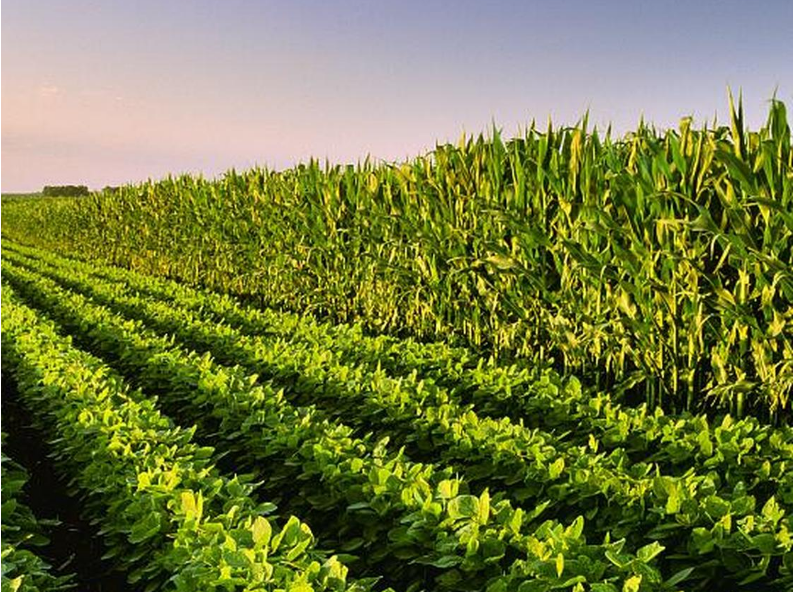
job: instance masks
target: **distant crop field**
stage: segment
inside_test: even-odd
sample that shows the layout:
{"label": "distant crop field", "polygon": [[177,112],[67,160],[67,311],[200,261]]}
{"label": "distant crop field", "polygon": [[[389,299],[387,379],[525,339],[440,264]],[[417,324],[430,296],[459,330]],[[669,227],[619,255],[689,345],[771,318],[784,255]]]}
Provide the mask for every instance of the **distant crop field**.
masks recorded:
{"label": "distant crop field", "polygon": [[1,198],[3,203],[7,202],[11,202],[17,200],[23,200],[33,198],[41,197],[41,192],[35,192],[33,193],[3,193]]}
{"label": "distant crop field", "polygon": [[[531,128],[518,138],[470,137],[407,163],[325,167],[314,161],[280,172],[257,169],[212,180],[183,176],[70,198],[2,196],[2,290],[3,404],[15,421],[4,420],[3,497],[3,589],[59,589],[118,573],[133,590],[416,590],[617,592],[793,589],[793,429],[790,425],[793,380],[793,151],[785,104],[775,100],[761,129],[747,130],[740,105],[730,104],[730,125],[695,129],[689,119],[664,132],[645,125],[618,139],[588,126]],[[59,571],[39,512],[60,497],[79,500],[74,529],[90,534],[100,549],[79,548],[71,577]],[[40,456],[53,466],[51,501],[26,506],[26,497],[43,480]]]}

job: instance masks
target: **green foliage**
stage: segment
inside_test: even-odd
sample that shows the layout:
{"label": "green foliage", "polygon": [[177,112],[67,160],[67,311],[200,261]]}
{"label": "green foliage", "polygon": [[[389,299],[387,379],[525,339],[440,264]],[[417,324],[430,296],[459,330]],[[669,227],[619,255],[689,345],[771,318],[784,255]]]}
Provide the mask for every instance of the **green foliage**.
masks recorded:
{"label": "green foliage", "polygon": [[[241,466],[260,471],[265,489],[284,487],[289,493],[291,507],[303,514],[320,512],[322,524],[338,535],[337,543],[343,551],[355,551],[367,565],[405,584],[423,585],[428,565],[442,572],[432,574],[437,589],[477,590],[499,584],[510,590],[529,580],[548,589],[576,576],[582,582],[624,581],[644,573],[649,591],[662,581],[652,561],[639,560],[626,549],[624,565],[612,565],[605,554],[611,546],[587,543],[581,518],[568,527],[555,520],[537,520],[544,506],[530,513],[513,506],[503,495],[484,492],[473,498],[465,480],[453,477],[452,471],[408,461],[401,452],[387,452],[387,440],[374,443],[367,437],[357,439],[346,425],[329,421],[312,408],[295,408],[284,399],[282,392],[256,382],[238,368],[222,367],[209,358],[173,346],[171,339],[156,335],[139,325],[11,266],[4,261],[4,279],[80,338],[124,369],[125,373],[191,422],[195,421],[201,433],[220,435]],[[555,569],[561,553],[566,564],[564,577]],[[527,561],[514,561],[515,557],[527,557]]]}
{"label": "green foliage", "polygon": [[439,145],[432,154],[401,164],[322,166],[314,161],[279,173],[256,169],[242,174],[232,171],[215,182],[185,175],[34,210],[19,202],[4,206],[3,234],[18,240],[252,297],[263,304],[346,322],[358,320],[369,330],[447,339],[451,336],[486,351],[545,362],[552,357],[563,372],[645,400],[651,408],[701,410],[715,406],[742,417],[750,412],[777,419],[788,412],[793,381],[793,279],[790,273],[793,244],[793,155],[785,104],[772,99],[766,124],[756,131],[745,130],[741,105],[731,104],[731,126],[697,129],[685,118],[678,129],[659,132],[644,125],[618,140],[590,129],[585,118],[576,127],[538,129],[533,125],[521,136],[505,142],[495,130],[489,138],[463,138],[458,145]]}
{"label": "green foliage", "polygon": [[[397,578],[416,571],[382,562],[392,556],[443,571],[434,580],[440,588],[499,586],[530,575],[559,583],[582,575],[589,583],[616,567],[625,587],[643,590],[662,585],[656,563],[663,561],[667,583],[757,579],[781,583],[791,552],[791,527],[793,431],[768,427],[751,418],[710,423],[705,417],[673,417],[614,405],[605,394],[592,396],[588,404],[578,383],[563,384],[551,373],[517,374],[538,415],[554,409],[556,400],[579,415],[567,424],[573,434],[529,430],[511,420],[486,418],[457,401],[458,393],[422,379],[415,369],[395,380],[379,364],[399,351],[420,354],[418,367],[441,348],[421,345],[377,351],[377,339],[362,339],[351,329],[325,327],[282,313],[261,313],[235,305],[232,300],[119,270],[88,271],[96,268],[5,243],[3,277],[74,333],[207,433],[223,434],[245,467],[267,467],[266,480],[276,484],[306,483],[295,495],[302,513],[320,511],[331,532],[342,533],[334,545],[360,554],[376,568]],[[430,454],[434,460],[453,465],[466,479],[456,479],[439,467],[415,464],[366,438],[358,439],[339,419],[361,431],[385,435],[410,454]],[[497,366],[462,366],[458,371],[470,381],[495,387],[512,377]],[[625,539],[615,543],[549,549],[546,545],[558,528],[569,529],[574,541]],[[229,326],[228,320],[260,322],[269,321],[250,336]],[[533,558],[511,561],[508,580],[494,576],[527,544]],[[244,366],[260,378],[195,354],[190,349],[205,350],[220,360]],[[538,523],[539,516],[578,516],[586,516],[566,526],[557,522]],[[272,336],[281,318],[294,337]],[[320,408],[297,409],[290,404],[317,404]],[[411,356],[393,365],[408,370]],[[470,529],[482,536],[470,542]],[[474,484],[493,484],[487,491]]]}
{"label": "green foliage", "polygon": [[[527,365],[500,366],[492,358],[486,362],[466,350],[441,343],[421,343],[408,339],[365,335],[359,326],[319,324],[309,317],[243,306],[229,297],[113,267],[99,266],[61,258],[49,253],[4,242],[5,259],[30,266],[43,274],[56,267],[77,270],[87,275],[80,283],[72,273],[70,285],[91,293],[93,297],[120,306],[119,298],[110,298],[102,287],[107,281],[129,287],[148,298],[148,302],[127,305],[129,314],[141,314],[141,309],[154,310],[157,300],[175,303],[180,308],[260,338],[272,336],[297,344],[306,342],[348,363],[374,370],[383,369],[393,376],[416,375],[433,381],[462,403],[474,403],[478,413],[494,417],[517,417],[534,427],[568,433],[567,440],[588,445],[593,452],[624,448],[633,456],[641,457],[652,451],[652,460],[668,470],[690,462],[705,463],[707,467],[741,473],[747,482],[756,474],[777,474],[783,465],[767,470],[765,462],[772,458],[785,462],[793,459],[793,432],[790,428],[774,429],[750,417],[729,424],[728,428],[703,416],[684,418],[665,414],[659,409],[650,412],[645,405],[634,407],[619,404],[607,393],[584,389],[575,377],[564,381],[552,371]],[[235,364],[249,357],[243,348],[236,348]],[[245,343],[246,338],[228,329],[230,341]],[[179,324],[190,324],[188,316],[179,318]],[[252,367],[259,369],[262,359],[252,361]],[[191,345],[201,346],[200,338]],[[215,347],[215,355],[224,354]],[[714,450],[714,441],[721,445]]]}
{"label": "green foliage", "polygon": [[[252,501],[252,485],[243,477],[225,478],[211,464],[213,448],[200,447],[192,442],[193,430],[177,428],[138,391],[129,391],[122,380],[97,359],[73,347],[69,339],[58,335],[56,327],[16,300],[12,289],[4,284],[2,326],[3,364],[17,379],[20,395],[56,445],[54,462],[71,477],[72,483],[82,494],[86,513],[99,521],[108,556],[127,572],[130,583],[141,583],[148,590],[254,590],[277,589],[304,590],[366,590],[364,586],[346,580],[346,566],[314,548],[312,531],[292,516],[279,529],[274,517],[264,517],[275,509],[272,504]],[[262,520],[269,522],[272,536],[264,541]]]}
{"label": "green foliage", "polygon": [[41,192],[35,193],[2,193],[1,199],[3,204],[9,203],[13,201],[27,200],[35,198],[41,197]]}

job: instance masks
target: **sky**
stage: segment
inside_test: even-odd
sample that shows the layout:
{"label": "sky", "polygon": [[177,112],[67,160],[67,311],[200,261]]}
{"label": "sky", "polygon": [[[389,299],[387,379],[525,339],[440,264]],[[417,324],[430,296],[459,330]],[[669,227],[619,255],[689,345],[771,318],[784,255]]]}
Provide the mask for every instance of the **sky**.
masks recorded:
{"label": "sky", "polygon": [[496,126],[510,136],[532,121],[573,124],[589,109],[590,121],[621,133],[634,127],[642,116],[659,127],[676,126],[681,117],[691,115],[699,122],[726,121],[728,87],[742,92],[749,126],[756,127],[765,119],[769,99],[775,94],[793,110],[793,0],[610,0],[483,1],[393,0],[3,0],[0,10],[2,155],[0,184],[3,192],[37,191],[44,185],[86,184],[95,189],[185,172],[215,176],[230,168],[242,169],[255,165],[281,169],[313,157],[337,163],[357,162],[370,154],[375,160],[398,161],[428,152],[439,142],[456,141],[462,133],[478,134]]}

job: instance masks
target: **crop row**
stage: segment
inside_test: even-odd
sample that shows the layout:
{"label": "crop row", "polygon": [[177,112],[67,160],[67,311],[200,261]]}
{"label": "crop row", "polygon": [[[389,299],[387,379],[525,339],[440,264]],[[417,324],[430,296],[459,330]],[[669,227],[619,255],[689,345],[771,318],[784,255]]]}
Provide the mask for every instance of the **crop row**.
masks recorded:
{"label": "crop row", "polygon": [[321,513],[322,520],[344,535],[338,543],[358,552],[392,578],[408,583],[429,574],[440,588],[510,590],[526,580],[535,581],[538,591],[569,582],[570,587],[579,582],[604,583],[600,590],[613,590],[608,581],[630,581],[648,591],[657,588],[660,578],[650,563],[663,548],[655,542],[633,555],[623,549],[624,540],[588,545],[583,535],[584,519],[579,517],[566,527],[552,520],[537,524],[532,516],[513,506],[499,494],[485,491],[474,497],[463,480],[454,478],[450,472],[408,461],[401,453],[388,454],[382,442],[376,445],[352,437],[348,428],[316,418],[312,409],[295,409],[276,390],[258,385],[241,370],[217,365],[207,356],[200,356],[174,346],[169,339],[155,336],[135,322],[126,321],[80,297],[4,264],[4,279],[20,287],[27,297],[63,322],[67,328],[125,368],[148,391],[157,393],[169,408],[178,408],[204,432],[218,433],[229,445],[237,461],[260,472],[264,487],[279,485],[287,488],[285,498],[304,515]]}
{"label": "crop row", "polygon": [[327,557],[313,548],[313,537],[308,527],[292,516],[280,529],[272,518],[264,517],[275,509],[271,503],[256,503],[251,499],[252,486],[237,478],[225,478],[210,464],[214,449],[193,444],[192,431],[176,427],[137,391],[131,391],[102,361],[71,346],[70,339],[59,335],[54,325],[17,300],[11,287],[4,283],[2,293],[2,329],[3,365],[16,380],[21,398],[52,443],[55,461],[81,493],[87,516],[100,522],[107,555],[127,572],[130,583],[140,582],[145,589],[208,590],[363,590],[359,584],[346,581],[346,568],[334,557]]}
{"label": "crop row", "polygon": [[[41,270],[48,266],[80,270],[92,279],[84,278],[95,295],[100,283],[117,282],[146,297],[168,302],[209,320],[225,324],[249,335],[278,338],[293,343],[307,342],[316,350],[331,353],[345,363],[370,369],[383,368],[392,376],[415,374],[417,379],[428,379],[446,389],[452,399],[461,403],[473,403],[479,415],[498,417],[517,417],[530,425],[554,432],[569,432],[566,439],[586,445],[594,434],[599,450],[625,448],[633,460],[650,460],[666,470],[674,470],[692,463],[729,474],[727,482],[743,479],[750,483],[754,474],[764,478],[784,473],[786,465],[793,461],[793,429],[789,427],[775,428],[763,424],[753,417],[711,425],[706,416],[680,417],[666,415],[658,407],[651,413],[644,404],[634,407],[619,404],[608,394],[583,390],[575,377],[562,381],[555,372],[547,370],[540,372],[524,364],[507,366],[478,362],[470,352],[441,343],[423,344],[410,339],[365,335],[359,326],[336,326],[318,323],[309,317],[244,306],[229,297],[115,267],[92,265],[36,249],[23,247],[5,241],[5,252],[13,260],[32,263]],[[14,252],[25,257],[14,259]]]}
{"label": "crop row", "polygon": [[[491,431],[482,434],[476,430],[487,420],[478,420],[471,411],[465,411],[452,424],[457,429],[445,432],[457,435],[457,443],[447,437],[448,448],[460,454],[455,460],[462,461],[463,451],[472,459],[462,464],[460,468],[474,474],[484,466],[485,455],[478,450],[478,445],[491,446],[491,464],[502,470],[501,479],[506,482],[510,469],[516,483],[523,474],[524,486],[542,482],[547,485],[521,494],[557,506],[587,510],[598,519],[586,528],[586,532],[604,532],[615,526],[641,539],[642,532],[660,538],[666,537],[688,554],[701,555],[697,564],[706,571],[716,565],[703,559],[708,555],[733,554],[741,558],[732,564],[745,574],[762,576],[768,569],[773,556],[789,555],[788,524],[776,513],[777,501],[772,497],[766,502],[761,513],[755,513],[755,501],[741,481],[718,491],[719,482],[710,476],[699,475],[692,469],[680,478],[656,475],[636,476],[632,477],[615,454],[604,456],[585,449],[555,450],[553,446],[521,446],[514,438],[520,427],[503,422],[490,423]],[[184,311],[168,329],[189,339],[197,338],[196,327],[203,327],[205,340],[219,327],[192,319]],[[67,305],[62,297],[51,296],[46,306],[58,309],[58,315],[68,316],[87,308],[84,300],[75,299]],[[424,418],[429,430],[446,430],[456,415],[454,405],[448,404],[437,409],[450,409],[446,417],[441,413]],[[215,334],[215,349],[239,339],[222,332]],[[411,414],[416,418],[409,392],[403,392],[398,400],[402,406],[408,405]],[[37,289],[37,297],[47,300],[46,294],[58,288]],[[28,286],[37,283],[44,287],[47,281],[28,276]],[[121,340],[120,327],[116,326],[111,337],[102,338]],[[381,404],[379,412],[393,412],[399,408]],[[8,268],[13,276],[18,274],[12,266]],[[80,327],[80,321],[72,320],[70,324]],[[354,415],[350,407],[348,415]],[[620,519],[614,517],[619,511]]]}

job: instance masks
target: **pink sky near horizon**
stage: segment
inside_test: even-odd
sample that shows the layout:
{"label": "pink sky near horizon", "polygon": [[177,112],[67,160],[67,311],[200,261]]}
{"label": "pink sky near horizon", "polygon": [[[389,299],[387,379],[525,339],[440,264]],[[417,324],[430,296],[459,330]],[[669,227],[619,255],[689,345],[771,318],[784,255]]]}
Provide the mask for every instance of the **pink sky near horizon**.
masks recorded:
{"label": "pink sky near horizon", "polygon": [[[617,131],[629,130],[642,115],[663,128],[692,113],[699,122],[726,116],[726,86],[743,90],[749,122],[755,128],[763,119],[772,92],[793,107],[793,35],[783,36],[793,20],[793,2],[770,2],[768,15],[743,10],[738,2],[709,3],[712,10],[689,8],[682,2],[671,16],[645,14],[621,0],[608,9],[594,9],[587,3],[568,1],[549,7],[545,3],[505,1],[490,11],[473,2],[457,3],[453,12],[442,2],[392,4],[343,0],[331,8],[314,2],[197,1],[160,3],[75,0],[5,0],[2,5],[2,191],[7,192],[37,191],[45,184],[88,184],[93,189],[183,172],[200,172],[209,176],[258,164],[281,169],[312,157],[352,163],[369,155],[377,159],[399,160],[431,150],[436,141],[455,141],[462,132],[486,132],[493,122],[509,135],[534,119],[570,125],[590,108],[590,120],[602,126],[612,121]],[[720,34],[695,35],[709,21]],[[647,25],[654,15],[660,24]]]}

